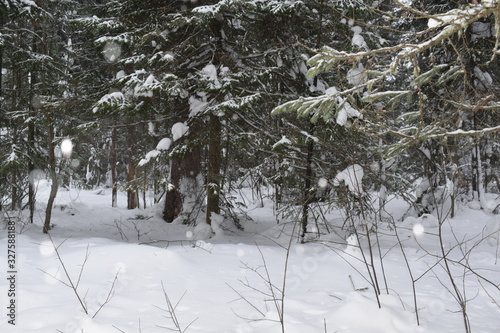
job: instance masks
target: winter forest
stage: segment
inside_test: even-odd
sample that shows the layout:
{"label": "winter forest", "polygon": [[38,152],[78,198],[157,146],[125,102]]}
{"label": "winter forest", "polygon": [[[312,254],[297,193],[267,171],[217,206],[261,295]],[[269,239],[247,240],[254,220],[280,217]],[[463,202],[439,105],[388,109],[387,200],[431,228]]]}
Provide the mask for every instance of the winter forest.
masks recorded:
{"label": "winter forest", "polygon": [[90,0],[0,0],[0,267],[0,328],[2,332],[187,332],[376,333],[499,332],[500,322],[500,2],[495,0]]}

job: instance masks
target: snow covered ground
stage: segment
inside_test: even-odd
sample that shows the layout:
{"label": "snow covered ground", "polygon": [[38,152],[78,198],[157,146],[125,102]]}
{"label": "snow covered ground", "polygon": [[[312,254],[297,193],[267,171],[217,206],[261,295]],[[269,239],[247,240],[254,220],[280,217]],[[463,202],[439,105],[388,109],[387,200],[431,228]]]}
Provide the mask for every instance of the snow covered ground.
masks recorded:
{"label": "snow covered ground", "polygon": [[[15,326],[8,323],[10,284],[7,263],[8,236],[5,222],[1,223],[0,264],[3,270],[0,286],[0,332],[90,332],[205,332],[282,332],[280,321],[283,309],[284,330],[289,333],[326,332],[372,333],[411,332],[464,332],[462,314],[440,256],[437,221],[433,216],[418,219],[410,218],[398,223],[398,233],[404,247],[399,246],[394,232],[382,224],[379,231],[380,258],[377,244],[373,245],[378,282],[382,290],[379,309],[366,266],[360,258],[369,253],[365,237],[361,241],[362,253],[353,237],[346,242],[334,232],[320,237],[314,242],[299,244],[295,236],[286,250],[293,223],[276,224],[271,200],[253,202],[247,192],[247,213],[253,219],[243,222],[246,231],[218,229],[212,239],[195,241],[197,229],[191,226],[166,224],[161,220],[158,206],[142,210],[126,210],[125,195],[119,197],[119,208],[111,208],[110,190],[99,192],[61,189],[57,197],[53,220],[52,241],[41,232],[44,207],[49,188],[42,186],[38,196],[38,214],[33,225],[17,225],[16,244]],[[498,240],[500,217],[469,208],[461,208],[456,217],[443,225],[445,250],[454,262],[448,261],[460,293],[465,296],[472,332],[492,333],[500,331],[500,256]],[[398,220],[406,210],[405,202],[393,199],[387,207]],[[410,275],[403,252],[406,256],[415,284],[420,325],[416,324],[415,306]],[[326,215],[333,225],[342,219],[338,211]],[[66,269],[79,296],[71,289]],[[287,271],[284,285],[284,267],[287,262]],[[280,302],[284,290],[284,304]]]}

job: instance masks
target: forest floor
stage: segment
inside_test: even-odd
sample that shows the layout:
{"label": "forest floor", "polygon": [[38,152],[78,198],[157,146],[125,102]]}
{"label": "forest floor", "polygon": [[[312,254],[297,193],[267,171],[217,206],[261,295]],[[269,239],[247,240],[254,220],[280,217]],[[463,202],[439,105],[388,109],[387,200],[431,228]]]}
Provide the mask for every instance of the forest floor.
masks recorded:
{"label": "forest floor", "polygon": [[[43,210],[50,187],[42,184],[38,192],[37,213],[33,224],[24,224],[17,211],[9,213],[16,225],[15,237],[8,233],[7,219],[0,224],[0,266],[4,268],[0,286],[0,332],[79,332],[98,333],[111,332],[144,333],[169,332],[275,332],[302,333],[306,332],[397,333],[465,332],[463,316],[457,295],[464,301],[472,332],[493,333],[500,329],[500,259],[499,236],[500,216],[469,207],[459,207],[455,218],[445,220],[442,225],[442,244],[448,260],[443,260],[437,219],[431,215],[417,219],[411,217],[399,222],[408,207],[403,200],[392,199],[386,209],[397,224],[380,223],[377,238],[371,233],[373,266],[365,265],[371,263],[367,237],[361,237],[361,247],[352,236],[346,243],[340,227],[345,220],[340,212],[321,210],[329,226],[311,224],[308,243],[299,243],[292,218],[277,220],[272,200],[258,198],[245,189],[235,195],[245,204],[244,212],[250,217],[241,220],[244,232],[218,220],[213,238],[198,240],[199,227],[164,223],[161,218],[161,206],[127,211],[125,195],[120,194],[117,208],[111,208],[111,190],[90,191],[61,189],[56,199],[51,237],[42,233]],[[373,282],[375,272],[380,287],[379,308]],[[15,244],[14,252],[8,252],[8,244]],[[500,203],[497,195],[489,199]]]}

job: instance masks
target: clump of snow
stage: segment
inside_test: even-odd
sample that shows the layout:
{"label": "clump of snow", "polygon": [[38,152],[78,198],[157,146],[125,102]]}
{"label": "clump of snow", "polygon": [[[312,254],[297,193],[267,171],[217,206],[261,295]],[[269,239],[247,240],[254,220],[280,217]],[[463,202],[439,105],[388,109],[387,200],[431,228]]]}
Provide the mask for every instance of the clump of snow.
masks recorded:
{"label": "clump of snow", "polygon": [[339,186],[343,183],[353,194],[360,194],[363,192],[362,185],[362,180],[364,173],[363,168],[357,164],[349,166],[345,169],[337,174],[333,181],[333,186]]}
{"label": "clump of snow", "polygon": [[469,208],[475,210],[479,210],[477,211],[481,210],[481,205],[479,201],[475,200],[474,200],[472,201],[471,201],[467,204]]}
{"label": "clump of snow", "polygon": [[347,101],[343,101],[342,103],[342,107],[337,114],[336,123],[342,126],[347,126],[349,118],[361,118],[362,116],[360,112],[352,107]]}
{"label": "clump of snow", "polygon": [[146,80],[144,84],[147,85],[151,85],[156,82],[157,82],[157,81],[154,76],[155,75],[150,74]]}
{"label": "clump of snow", "polygon": [[429,18],[428,23],[428,28],[435,28],[439,26],[444,23],[440,20],[438,20],[434,18]]}
{"label": "clump of snow", "polygon": [[172,140],[169,138],[162,138],[158,143],[156,147],[156,149],[161,151],[162,150],[168,150],[170,147],[172,143]]}
{"label": "clump of snow", "polygon": [[445,13],[435,15],[428,20],[428,27],[432,29],[438,27],[442,25],[453,24],[457,25],[464,24],[470,16],[477,12],[475,9],[467,8],[465,9],[453,9]]}
{"label": "clump of snow", "polygon": [[148,121],[148,134],[152,136],[154,136],[156,132],[154,123],[150,121],[149,123]]}
{"label": "clump of snow", "polygon": [[365,38],[361,35],[362,31],[362,28],[359,26],[354,26],[350,29],[352,30],[354,34],[351,41],[353,45],[366,50],[369,50],[368,46],[364,39]]}
{"label": "clump of snow", "polygon": [[360,248],[359,243],[355,235],[350,235],[347,239],[347,244],[345,250],[344,248],[344,253],[348,254],[347,255],[361,260],[362,256]]}
{"label": "clump of snow", "polygon": [[218,88],[222,87],[218,79],[216,66],[212,64],[208,64],[201,70],[201,74],[204,79],[211,82],[211,84],[210,84],[212,88]]}
{"label": "clump of snow", "polygon": [[439,221],[434,215],[428,214],[423,214],[420,218],[423,226],[429,228],[435,228],[439,227]]}
{"label": "clump of snow", "polygon": [[281,139],[272,145],[273,149],[275,149],[277,147],[284,145],[291,145],[292,143],[287,137],[283,135]]}
{"label": "clump of snow", "polygon": [[212,212],[211,215],[211,227],[214,233],[218,236],[224,235],[224,231],[223,231],[222,227],[221,227],[224,221],[224,216]]}
{"label": "clump of snow", "polygon": [[121,70],[117,72],[116,75],[116,79],[120,79],[125,77],[126,76],[126,72],[123,70]]}
{"label": "clump of snow", "polygon": [[403,5],[404,6],[408,7],[412,5],[413,4],[413,0],[399,0],[399,3]]}
{"label": "clump of snow", "polygon": [[332,87],[328,88],[325,92],[325,95],[332,96],[336,96],[338,93],[338,89],[337,91],[336,87]]}
{"label": "clump of snow", "polygon": [[148,163],[152,158],[156,158],[161,152],[158,150],[152,150],[147,153],[144,159],[141,159],[138,165],[141,166],[142,166]]}
{"label": "clump of snow", "polygon": [[[379,310],[377,303],[372,299],[358,292],[352,292],[348,294],[344,305],[337,309],[330,320],[338,328],[337,332],[359,332],[382,333],[392,333],[401,332],[416,333],[423,330],[416,326],[409,326],[413,319],[410,312],[397,311],[395,307],[383,305]],[[396,304],[401,302],[395,296],[381,295],[381,302],[385,301]]]}
{"label": "clump of snow", "polygon": [[199,222],[194,229],[193,234],[193,239],[196,240],[207,240],[213,237],[214,232],[211,226],[205,222]]}
{"label": "clump of snow", "polygon": [[334,87],[330,87],[325,91],[325,95],[333,96],[336,96],[338,105],[340,106],[340,110],[338,112],[336,119],[337,124],[344,126],[348,126],[348,122],[349,118],[361,118],[364,116],[360,112],[351,106],[350,103],[340,96],[338,96],[338,90]]}
{"label": "clump of snow", "polygon": [[189,117],[193,117],[204,111],[208,105],[206,93],[202,92],[200,92],[196,95],[199,97],[194,96],[190,96],[189,98],[190,112]]}
{"label": "clump of snow", "polygon": [[367,76],[366,71],[362,63],[359,63],[357,68],[350,69],[347,73],[347,79],[348,83],[354,86],[357,86],[367,82]]}
{"label": "clump of snow", "polygon": [[123,107],[127,105],[127,100],[122,92],[118,91],[115,91],[105,95],[97,102],[97,106],[93,109],[93,113],[95,113],[99,111],[99,106],[112,106]]}
{"label": "clump of snow", "polygon": [[171,127],[172,139],[174,142],[176,141],[182,137],[188,132],[189,128],[185,123],[179,122],[175,124]]}

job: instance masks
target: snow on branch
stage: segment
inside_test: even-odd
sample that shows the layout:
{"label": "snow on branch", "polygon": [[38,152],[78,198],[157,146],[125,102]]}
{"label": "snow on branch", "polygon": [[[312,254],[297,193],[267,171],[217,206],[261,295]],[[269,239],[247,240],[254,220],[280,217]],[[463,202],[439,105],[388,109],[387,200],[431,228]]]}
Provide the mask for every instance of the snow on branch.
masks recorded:
{"label": "snow on branch", "polygon": [[[351,61],[358,60],[376,55],[382,53],[392,53],[397,52],[395,59],[389,67],[394,68],[401,59],[411,57],[422,52],[443,41],[452,35],[464,29],[469,25],[474,22],[493,13],[497,13],[500,9],[498,4],[473,6],[465,9],[455,9],[447,13],[436,15],[425,14],[432,20],[440,20],[440,24],[433,24],[431,20],[429,31],[444,27],[436,35],[431,38],[420,43],[412,44],[403,44],[386,47],[368,51],[356,52],[351,52],[339,51],[333,48],[326,46],[316,51],[318,53],[309,59],[308,64],[311,67],[307,74],[310,78],[331,70],[339,61]],[[416,34],[422,35],[426,30]]]}
{"label": "snow on branch", "polygon": [[103,96],[95,105],[93,109],[93,113],[94,113],[98,112],[100,108],[109,108],[116,107],[122,109],[128,106],[129,104],[126,98],[122,92],[113,92]]}
{"label": "snow on branch", "polygon": [[359,164],[355,164],[349,166],[345,169],[337,174],[333,181],[333,186],[339,186],[343,184],[348,187],[349,191],[355,195],[363,194],[362,183],[362,179],[364,175],[363,169]]}
{"label": "snow on branch", "polygon": [[[315,97],[300,98],[283,104],[273,109],[271,113],[272,115],[276,115],[282,113],[294,111],[301,117],[311,116],[311,121],[315,122],[321,117],[326,121],[335,117],[339,125],[345,125],[348,117],[355,118],[362,118],[362,113],[354,108],[348,101],[349,94],[358,91],[362,87],[366,86],[370,81],[347,90],[340,92],[333,87],[328,89],[323,96]],[[346,98],[341,97],[347,94]]]}
{"label": "snow on branch", "polygon": [[499,132],[500,132],[500,125],[493,127],[483,128],[479,130],[467,130],[467,131],[459,129],[438,134],[431,135],[427,138],[431,139],[434,139],[446,137],[472,136],[479,136],[492,133]]}
{"label": "snow on branch", "polygon": [[[455,9],[447,13],[438,15],[431,16],[429,25],[431,29],[444,25],[444,27],[438,34],[426,41],[416,44],[406,44],[402,51],[398,54],[398,58],[404,58],[411,57],[422,52],[443,41],[452,35],[468,27],[472,23],[499,10],[497,3],[496,7],[484,5],[464,8],[466,9]],[[435,20],[446,16],[446,20],[441,19],[442,24],[435,26],[432,20]]]}

